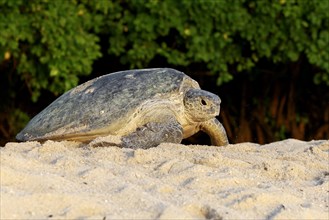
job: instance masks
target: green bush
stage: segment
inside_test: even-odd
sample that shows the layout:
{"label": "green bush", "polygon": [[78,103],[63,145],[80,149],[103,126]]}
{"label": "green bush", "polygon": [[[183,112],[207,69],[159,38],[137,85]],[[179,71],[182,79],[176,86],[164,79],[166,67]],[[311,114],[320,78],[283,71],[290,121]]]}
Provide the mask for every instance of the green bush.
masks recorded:
{"label": "green bush", "polygon": [[[252,72],[253,68],[264,59],[274,63],[296,62],[303,55],[318,71],[313,78],[315,83],[329,85],[329,2],[322,0],[303,1],[291,0],[275,0],[271,1],[257,0],[220,0],[216,1],[190,0],[154,0],[144,1],[130,0],[126,1],[84,0],[36,0],[32,1],[20,0],[0,0],[0,56],[1,84],[3,88],[9,88],[2,95],[2,105],[0,112],[11,112],[7,109],[16,109],[20,106],[12,103],[12,99],[18,99],[18,89],[23,87],[30,92],[29,97],[36,103],[42,91],[49,91],[56,96],[77,85],[79,77],[91,74],[93,62],[102,56],[101,51],[107,51],[112,56],[119,57],[122,64],[134,68],[146,67],[159,56],[172,66],[189,66],[195,64],[203,65],[208,71],[216,75],[218,85],[232,80],[235,72]],[[100,37],[108,39],[109,49],[100,44]]]}
{"label": "green bush", "polygon": [[183,66],[195,63],[204,63],[210,71],[218,75],[219,82],[225,82],[233,78],[228,68],[231,64],[239,71],[250,70],[262,57],[277,62],[296,61],[302,53],[307,56],[309,62],[319,68],[319,76],[315,77],[316,82],[324,81],[329,85],[329,60],[328,55],[329,39],[329,2],[320,0],[308,1],[281,0],[269,2],[260,0],[256,1],[239,0],[231,1],[192,1],[188,0],[178,1],[173,0],[159,1],[115,1],[66,1],[62,0],[54,1],[42,0],[34,1],[14,0],[1,0],[0,29],[0,45],[1,63],[11,60],[15,63],[14,70],[32,91],[32,99],[36,101],[41,90],[46,89],[57,95],[76,85],[79,76],[91,73],[93,61],[101,56],[97,33],[108,35],[110,45],[108,53],[121,57],[121,62],[135,68],[145,67],[157,55],[165,58],[169,64]]}
{"label": "green bush", "polygon": [[276,63],[279,62],[297,61],[302,54],[306,55],[309,62],[319,68],[319,74],[315,79],[317,83],[323,81],[329,86],[329,62],[328,57],[329,39],[329,5],[328,1],[296,1],[292,0],[270,1],[259,0],[255,1],[240,0],[228,1],[177,1],[173,0],[161,1],[154,0],[146,3],[139,1],[131,1],[120,8],[121,17],[115,22],[107,22],[110,41],[109,52],[121,57],[121,62],[129,64],[133,68],[140,68],[145,66],[157,55],[165,57],[169,64],[185,66],[195,63],[204,63],[210,71],[218,75],[218,84],[232,80],[232,76],[228,67],[232,66],[239,72],[252,69],[263,57]]}
{"label": "green bush", "polygon": [[89,14],[84,14],[84,5],[78,4],[74,1],[35,1],[13,0],[0,0],[1,9],[0,20],[0,54],[2,54],[0,62],[12,61],[14,70],[27,85],[31,92],[31,97],[35,102],[43,89],[49,90],[57,95],[76,85],[80,75],[90,74],[93,61],[101,55],[99,51],[98,38],[95,34],[88,33],[92,28],[92,16]]}

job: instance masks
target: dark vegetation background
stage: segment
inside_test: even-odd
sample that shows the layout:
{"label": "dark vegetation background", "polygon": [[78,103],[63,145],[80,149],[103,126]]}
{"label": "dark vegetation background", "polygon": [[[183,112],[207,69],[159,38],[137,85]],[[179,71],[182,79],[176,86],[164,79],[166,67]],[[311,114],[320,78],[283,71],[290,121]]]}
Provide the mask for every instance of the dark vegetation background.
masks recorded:
{"label": "dark vegetation background", "polygon": [[[16,134],[35,115],[61,94],[75,86],[97,76],[120,70],[135,68],[162,67],[171,67],[185,72],[197,80],[203,88],[219,95],[222,100],[222,110],[219,118],[225,126],[231,143],[246,141],[264,143],[292,137],[304,140],[321,139],[328,139],[329,131],[329,1],[325,0],[210,0],[148,0],[108,0],[0,0],[0,145],[13,140]],[[205,137],[198,135],[189,141]]]}

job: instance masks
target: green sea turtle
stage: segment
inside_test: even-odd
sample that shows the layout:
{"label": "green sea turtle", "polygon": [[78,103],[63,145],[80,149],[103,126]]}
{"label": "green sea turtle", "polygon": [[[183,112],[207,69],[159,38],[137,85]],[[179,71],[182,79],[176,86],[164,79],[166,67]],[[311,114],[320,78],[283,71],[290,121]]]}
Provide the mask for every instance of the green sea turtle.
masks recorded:
{"label": "green sea turtle", "polygon": [[19,141],[48,140],[72,140],[84,142],[89,142],[98,137],[111,136],[119,137],[120,141],[119,146],[131,148],[147,148],[154,147],[163,142],[180,143],[183,139],[191,136],[201,130],[209,135],[213,145],[222,146],[227,145],[228,141],[225,130],[221,123],[215,117],[220,113],[220,98],[216,95],[201,89],[197,82],[183,73],[169,68],[157,68],[153,69],[129,70],[105,75],[94,79],[80,85],[63,94],[32,119],[27,125],[16,137]]}

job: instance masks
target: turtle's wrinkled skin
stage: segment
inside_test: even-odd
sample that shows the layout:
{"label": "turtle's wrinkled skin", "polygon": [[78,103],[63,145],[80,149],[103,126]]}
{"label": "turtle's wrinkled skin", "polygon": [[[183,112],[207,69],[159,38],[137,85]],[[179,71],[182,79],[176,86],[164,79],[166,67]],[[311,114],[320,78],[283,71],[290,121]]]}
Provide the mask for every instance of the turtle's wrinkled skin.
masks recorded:
{"label": "turtle's wrinkled skin", "polygon": [[28,124],[16,137],[19,141],[46,140],[73,140],[85,142],[90,142],[97,137],[110,136],[120,137],[121,142],[119,146],[133,148],[147,148],[154,147],[163,142],[180,143],[182,139],[186,138],[201,130],[207,133],[210,137],[213,145],[222,146],[227,145],[228,141],[225,130],[222,125],[215,117],[220,113],[220,98],[216,95],[200,89],[198,83],[183,73],[173,69],[165,68],[130,70],[105,75],[89,81],[66,92],[33,118]]}

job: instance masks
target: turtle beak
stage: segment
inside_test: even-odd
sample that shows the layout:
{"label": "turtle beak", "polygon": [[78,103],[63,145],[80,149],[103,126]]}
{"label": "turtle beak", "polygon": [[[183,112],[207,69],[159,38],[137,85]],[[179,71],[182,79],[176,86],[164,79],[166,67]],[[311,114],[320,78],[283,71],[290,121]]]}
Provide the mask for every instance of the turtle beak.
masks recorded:
{"label": "turtle beak", "polygon": [[214,116],[218,116],[220,112],[220,106],[221,100],[217,95],[213,94],[210,93],[206,98],[207,99],[205,107],[207,108],[206,110],[209,114],[210,115]]}

